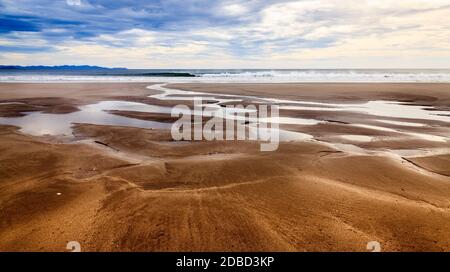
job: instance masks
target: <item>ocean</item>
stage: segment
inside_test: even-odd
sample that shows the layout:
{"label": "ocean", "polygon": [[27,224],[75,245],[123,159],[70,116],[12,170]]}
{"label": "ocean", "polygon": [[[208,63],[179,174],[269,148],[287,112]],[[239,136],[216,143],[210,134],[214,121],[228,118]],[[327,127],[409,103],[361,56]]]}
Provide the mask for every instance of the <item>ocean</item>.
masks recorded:
{"label": "ocean", "polygon": [[37,69],[27,70],[1,69],[0,74],[0,82],[69,82],[73,81],[124,82],[186,82],[235,83],[269,83],[292,82],[401,82],[450,83],[450,69],[123,69],[59,70]]}

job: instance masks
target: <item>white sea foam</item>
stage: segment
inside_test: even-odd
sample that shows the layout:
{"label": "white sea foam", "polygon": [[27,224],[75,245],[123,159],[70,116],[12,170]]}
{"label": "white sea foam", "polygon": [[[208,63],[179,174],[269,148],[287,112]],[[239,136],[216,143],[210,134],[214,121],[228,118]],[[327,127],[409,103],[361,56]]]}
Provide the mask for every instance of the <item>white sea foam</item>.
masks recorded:
{"label": "white sea foam", "polygon": [[270,71],[248,71],[240,73],[218,73],[202,74],[202,80],[208,81],[229,82],[450,82],[450,71],[426,71],[421,72],[416,70],[397,72],[393,72],[389,70],[356,71],[340,70],[295,70],[293,71],[274,70]]}
{"label": "white sea foam", "polygon": [[66,75],[50,74],[52,75],[17,73],[0,73],[0,82],[76,82],[160,82],[179,83],[200,82],[223,83],[268,83],[291,82],[431,82],[450,83],[450,70],[338,70],[245,70],[241,71],[235,70],[210,70],[204,71],[192,70],[186,70],[186,72],[197,76],[195,77],[184,77],[136,76],[131,74],[128,76],[116,75]]}

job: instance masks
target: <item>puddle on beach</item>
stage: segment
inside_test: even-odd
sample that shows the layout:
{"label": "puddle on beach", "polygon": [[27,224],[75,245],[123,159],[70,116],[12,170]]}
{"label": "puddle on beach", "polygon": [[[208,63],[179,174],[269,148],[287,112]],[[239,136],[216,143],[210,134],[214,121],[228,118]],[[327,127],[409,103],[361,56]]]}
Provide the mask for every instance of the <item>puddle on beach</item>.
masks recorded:
{"label": "puddle on beach", "polygon": [[[208,113],[223,111],[225,118],[236,119],[243,118],[233,114],[237,112],[248,113],[252,110],[231,109],[222,107],[224,103],[235,102],[239,103],[245,100],[258,101],[263,103],[278,104],[288,104],[288,106],[280,106],[279,109],[303,110],[362,112],[372,116],[450,122],[450,117],[446,111],[431,111],[426,109],[430,107],[412,105],[393,101],[371,101],[359,104],[343,104],[288,100],[247,96],[193,92],[166,88],[163,84],[154,84],[146,88],[162,92],[149,97],[165,100],[194,100],[194,97],[201,97],[205,100],[215,101],[204,105]],[[98,103],[80,106],[80,111],[66,114],[55,114],[39,112],[28,112],[22,117],[0,117],[0,124],[20,126],[23,132],[34,135],[72,135],[72,123],[78,123],[136,127],[149,129],[153,128],[170,129],[171,124],[153,121],[140,120],[112,114],[107,112],[113,110],[171,114],[172,108],[127,101],[103,101]],[[444,142],[448,141],[448,137],[412,132],[407,132],[381,126],[362,124],[349,124],[353,126],[381,131],[405,134],[409,136],[427,140]],[[269,118],[263,119],[246,119],[252,123],[272,121],[276,120],[280,124],[305,125],[315,125],[327,121],[312,119],[288,117]],[[303,133],[279,129],[281,141],[298,141],[312,139],[311,135]],[[409,127],[427,126],[416,122],[406,122],[395,120],[373,119],[372,121],[393,125]],[[340,137],[349,141],[362,142],[373,141],[374,137],[362,135],[341,135]],[[8,102],[3,104],[17,104],[21,102]]]}
{"label": "puddle on beach", "polygon": [[[450,117],[446,111],[428,110],[430,107],[406,104],[401,102],[376,100],[378,101],[370,101],[360,104],[325,104],[333,107],[319,107],[325,103],[314,103],[311,105],[316,105],[315,107],[295,106],[281,106],[280,109],[293,110],[299,110],[306,111],[304,110],[317,111],[338,111],[359,112],[374,116],[396,118],[420,119],[424,120],[437,121],[450,122]],[[408,124],[406,121],[404,124]]]}
{"label": "puddle on beach", "polygon": [[389,124],[401,126],[412,127],[424,127],[427,125],[425,124],[413,122],[405,122],[401,121],[385,120],[378,119],[374,121]]}
{"label": "puddle on beach", "polygon": [[390,152],[398,155],[404,157],[410,157],[408,158],[415,157],[419,157],[434,156],[439,155],[450,154],[450,148],[431,148],[423,149],[417,148],[419,149],[393,149],[389,150]]}
{"label": "puddle on beach", "polygon": [[362,135],[341,135],[340,138],[351,141],[362,142],[369,142],[373,140],[374,138],[374,137]]}
{"label": "puddle on beach", "polygon": [[0,102],[0,105],[23,105],[26,103],[20,102]]}
{"label": "puddle on beach", "polygon": [[141,120],[132,118],[125,117],[107,113],[106,110],[140,111],[151,112],[170,112],[170,108],[148,105],[140,103],[120,101],[105,101],[79,107],[80,111],[64,114],[55,114],[39,112],[28,112],[22,117],[0,117],[0,124],[12,125],[21,127],[21,131],[28,134],[40,136],[43,135],[63,135],[68,136],[72,135],[72,129],[71,127],[73,123],[84,123],[100,125],[109,125],[124,126],[146,128],[170,128],[170,124],[158,122]]}

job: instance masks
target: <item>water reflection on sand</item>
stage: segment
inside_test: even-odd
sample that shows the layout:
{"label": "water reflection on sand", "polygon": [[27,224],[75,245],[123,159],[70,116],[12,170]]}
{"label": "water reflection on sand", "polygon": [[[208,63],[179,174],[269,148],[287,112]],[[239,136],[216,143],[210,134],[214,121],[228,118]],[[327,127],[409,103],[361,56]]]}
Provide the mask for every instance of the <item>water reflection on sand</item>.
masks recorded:
{"label": "water reflection on sand", "polygon": [[0,118],[0,124],[19,126],[24,133],[35,135],[72,135],[72,129],[71,127],[73,123],[86,123],[100,125],[105,125],[124,126],[146,128],[157,128],[166,129],[170,128],[170,124],[152,121],[142,120],[120,116],[108,113],[107,110],[139,111],[152,112],[159,112],[170,113],[170,108],[167,108],[139,103],[122,101],[104,101],[97,103],[79,107],[80,111],[64,114],[55,114],[39,112],[28,112],[22,117]]}
{"label": "water reflection on sand", "polygon": [[[409,128],[426,127],[426,121],[450,122],[449,112],[428,109],[431,107],[413,105],[395,101],[369,101],[364,103],[354,104],[325,103],[321,102],[301,101],[222,94],[215,94],[186,91],[168,88],[163,84],[156,84],[146,87],[161,92],[150,97],[162,100],[178,100],[189,101],[199,97],[212,102],[204,105],[209,112],[224,111],[223,105],[230,102],[239,103],[245,100],[256,101],[260,103],[276,104],[281,105],[280,109],[304,111],[319,111],[354,112],[363,113],[369,116],[373,116],[372,120],[381,125],[367,124],[347,124],[351,126],[384,132],[395,133],[430,141],[446,142],[450,138],[440,135],[435,135],[405,130]],[[172,108],[135,102],[121,101],[103,101],[79,107],[80,111],[64,114],[57,114],[38,112],[27,112],[23,117],[0,117],[0,124],[5,124],[19,126],[23,132],[34,135],[72,135],[72,123],[84,123],[102,125],[137,127],[148,129],[152,128],[169,129],[171,124],[160,122],[135,119],[110,113],[107,111],[129,111],[170,114]],[[290,125],[315,125],[328,122],[312,118],[282,117],[277,119],[279,124]],[[287,141],[313,139],[313,135],[280,129],[281,140]],[[357,142],[372,141],[377,138],[365,135],[350,135],[342,134],[339,138]],[[236,119],[240,118],[233,115],[234,111],[228,108],[224,114],[225,118],[231,118]],[[251,123],[274,121],[270,118],[262,120],[252,118]],[[382,124],[405,127],[401,129],[386,127]],[[397,120],[386,120],[386,118],[394,118]],[[401,122],[397,119],[406,119]],[[20,102],[7,102],[11,104]]]}

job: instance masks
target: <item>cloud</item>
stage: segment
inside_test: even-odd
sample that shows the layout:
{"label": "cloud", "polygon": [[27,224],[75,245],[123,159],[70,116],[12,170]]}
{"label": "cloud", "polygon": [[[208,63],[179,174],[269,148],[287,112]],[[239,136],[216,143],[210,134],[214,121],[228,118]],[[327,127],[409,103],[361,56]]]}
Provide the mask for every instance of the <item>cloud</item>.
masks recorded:
{"label": "cloud", "polygon": [[66,0],[67,5],[72,6],[81,6],[82,4],[81,0]]}
{"label": "cloud", "polygon": [[0,55],[2,64],[91,64],[140,68],[156,67],[173,68],[279,68],[382,67],[446,67],[450,61],[450,6],[447,0],[426,1],[422,0],[391,1],[383,0],[362,2],[355,0],[335,1],[327,0],[280,1],[260,0],[240,1],[236,0],[222,1],[192,0],[178,1],[82,0],[53,1],[47,0],[0,0]]}

